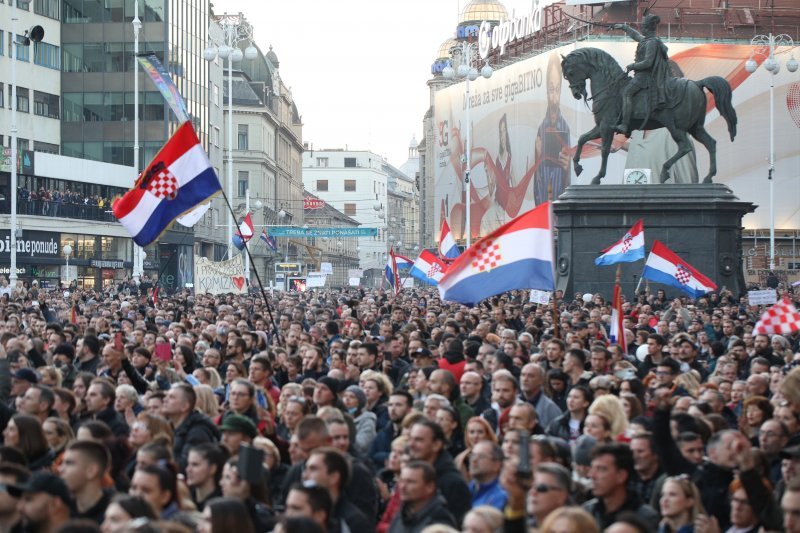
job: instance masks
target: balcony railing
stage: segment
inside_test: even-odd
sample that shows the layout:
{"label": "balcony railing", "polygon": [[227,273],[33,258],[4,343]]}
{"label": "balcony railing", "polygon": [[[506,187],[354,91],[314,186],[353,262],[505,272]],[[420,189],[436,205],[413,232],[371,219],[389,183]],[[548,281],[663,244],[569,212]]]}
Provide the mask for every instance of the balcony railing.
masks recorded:
{"label": "balcony railing", "polygon": [[[102,206],[39,200],[31,201],[30,200],[24,201],[18,198],[17,207],[17,211],[19,215],[25,215],[74,219],[104,222],[115,222],[116,219],[111,211],[111,204]],[[0,202],[0,213],[5,214],[10,214],[10,199],[4,197]]]}

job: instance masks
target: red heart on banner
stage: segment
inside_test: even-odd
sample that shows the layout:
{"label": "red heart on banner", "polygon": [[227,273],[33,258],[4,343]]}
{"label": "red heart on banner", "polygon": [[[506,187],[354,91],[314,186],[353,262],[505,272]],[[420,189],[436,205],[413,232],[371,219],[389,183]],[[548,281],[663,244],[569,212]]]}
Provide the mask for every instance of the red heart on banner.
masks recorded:
{"label": "red heart on banner", "polygon": [[245,278],[242,276],[233,276],[231,277],[232,281],[239,291],[240,290],[241,290],[245,283]]}

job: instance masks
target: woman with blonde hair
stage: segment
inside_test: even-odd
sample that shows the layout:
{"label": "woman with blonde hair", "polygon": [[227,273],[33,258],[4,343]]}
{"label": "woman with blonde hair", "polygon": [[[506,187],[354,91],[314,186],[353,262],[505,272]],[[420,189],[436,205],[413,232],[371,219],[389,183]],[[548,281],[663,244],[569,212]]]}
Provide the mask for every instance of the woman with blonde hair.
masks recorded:
{"label": "woman with blonde hair", "polygon": [[662,520],[659,526],[659,533],[693,533],[695,520],[699,514],[704,514],[704,510],[699,490],[691,480],[685,475],[673,477],[668,477],[663,484],[659,501]]}
{"label": "woman with blonde hair", "polygon": [[464,444],[467,448],[455,457],[454,461],[456,466],[468,481],[470,478],[468,469],[469,463],[469,456],[473,448],[478,442],[488,440],[497,444],[497,437],[490,425],[485,419],[479,416],[474,416],[468,420],[464,434]]}
{"label": "woman with blonde hair", "polygon": [[211,386],[202,384],[194,386],[194,388],[197,398],[196,409],[212,419],[215,419],[219,414],[219,407],[218,400]]}
{"label": "woman with blonde hair", "polygon": [[40,383],[48,386],[52,388],[61,387],[62,385],[62,373],[54,366],[43,366],[36,369],[40,376]]}
{"label": "woman with blonde hair", "polygon": [[464,519],[462,527],[464,533],[498,533],[503,531],[503,514],[496,508],[486,505],[482,505],[474,508],[468,512]]}
{"label": "woman with blonde hair", "polygon": [[693,370],[682,373],[676,377],[675,382],[676,388],[681,387],[694,398],[697,398],[700,390],[700,379],[695,370]]}
{"label": "woman with blonde hair", "polygon": [[599,529],[595,520],[588,512],[579,507],[570,506],[572,507],[562,507],[550,513],[544,521],[541,528],[539,529],[539,533],[562,533],[569,532],[592,533],[599,533]]}
{"label": "woman with blonde hair", "polygon": [[611,439],[616,440],[625,434],[628,428],[628,420],[623,405],[619,398],[611,394],[606,394],[595,398],[588,410],[589,415],[596,414],[600,415],[610,422]]}
{"label": "woman with blonde hair", "polygon": [[54,474],[58,474],[58,469],[63,459],[63,455],[66,447],[75,437],[74,432],[68,421],[55,416],[46,419],[42,424],[42,428],[49,447],[49,452],[53,460],[51,468]]}
{"label": "woman with blonde hair", "polygon": [[376,417],[376,430],[380,432],[390,421],[388,411],[386,404],[392,392],[393,388],[392,384],[387,375],[371,370],[362,373],[359,386],[363,391],[366,397],[366,402],[364,410],[372,412]]}

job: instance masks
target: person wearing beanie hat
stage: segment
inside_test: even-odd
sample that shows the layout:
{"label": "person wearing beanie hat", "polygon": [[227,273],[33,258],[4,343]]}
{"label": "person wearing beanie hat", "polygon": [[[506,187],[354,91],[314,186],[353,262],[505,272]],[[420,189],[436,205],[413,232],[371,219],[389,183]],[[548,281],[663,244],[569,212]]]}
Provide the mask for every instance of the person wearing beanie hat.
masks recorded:
{"label": "person wearing beanie hat", "polygon": [[437,361],[439,368],[450,371],[455,378],[457,384],[463,375],[466,362],[464,355],[464,346],[462,342],[459,338],[453,338],[447,346],[444,352],[444,356]]}
{"label": "person wearing beanie hat", "polygon": [[351,385],[345,389],[342,397],[342,401],[347,411],[353,418],[356,430],[354,446],[355,450],[358,454],[363,456],[369,451],[376,436],[376,428],[377,418],[374,413],[365,408],[367,403],[367,399],[363,390],[357,385]]}
{"label": "person wearing beanie hat", "polygon": [[313,395],[313,403],[319,408],[327,406],[338,406],[339,402],[338,393],[342,383],[338,380],[328,376],[324,376],[319,379],[315,387]]}
{"label": "person wearing beanie hat", "polygon": [[222,433],[221,443],[229,452],[231,456],[237,455],[240,447],[242,443],[251,444],[253,439],[258,435],[258,430],[254,422],[249,418],[245,416],[237,414],[231,414],[226,416],[219,428]]}

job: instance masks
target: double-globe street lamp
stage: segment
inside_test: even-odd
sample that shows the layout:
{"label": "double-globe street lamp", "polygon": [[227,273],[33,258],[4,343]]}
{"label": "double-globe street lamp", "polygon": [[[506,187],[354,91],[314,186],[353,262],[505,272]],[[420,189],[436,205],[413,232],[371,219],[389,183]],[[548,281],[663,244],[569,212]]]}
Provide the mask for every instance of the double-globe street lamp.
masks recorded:
{"label": "double-globe street lamp", "polygon": [[[774,78],[780,72],[781,64],[775,56],[776,48],[780,46],[787,47],[791,50],[794,46],[793,39],[787,34],[775,35],[770,33],[766,35],[757,35],[750,41],[754,51],[745,65],[746,72],[753,73],[758,69],[758,63],[755,58],[762,58],[764,68],[770,73],[769,102],[769,122],[770,126],[769,143],[769,165],[768,169],[770,222],[770,241],[769,268],[772,272],[775,268],[775,220],[774,197],[774,185],[773,174],[775,166],[774,141]],[[792,55],[786,63],[787,70],[792,73],[798,71],[798,62]]]}
{"label": "double-globe street lamp", "polygon": [[471,161],[471,131],[472,127],[470,115],[471,108],[470,93],[470,82],[477,80],[479,76],[487,79],[492,76],[493,68],[486,62],[479,72],[473,65],[473,59],[477,57],[476,44],[465,41],[451,50],[452,60],[453,65],[449,65],[442,70],[442,75],[447,79],[466,79],[465,89],[466,109],[466,146],[462,161],[464,165],[464,181],[466,193],[466,218],[465,222],[466,244],[467,249],[471,246],[471,206],[470,183]]}
{"label": "double-globe street lamp", "polygon": [[[233,197],[234,184],[233,175],[233,86],[232,66],[234,62],[239,63],[244,58],[252,60],[258,57],[258,49],[252,45],[253,28],[245,19],[241,12],[235,15],[226,13],[215,18],[224,31],[221,43],[213,43],[204,51],[203,56],[206,61],[211,62],[218,58],[228,61],[228,105],[229,103],[227,130],[227,195],[229,199]],[[232,258],[233,252],[234,218],[229,208],[228,213],[228,258]],[[239,48],[240,44],[248,41],[252,44],[243,51]]]}

